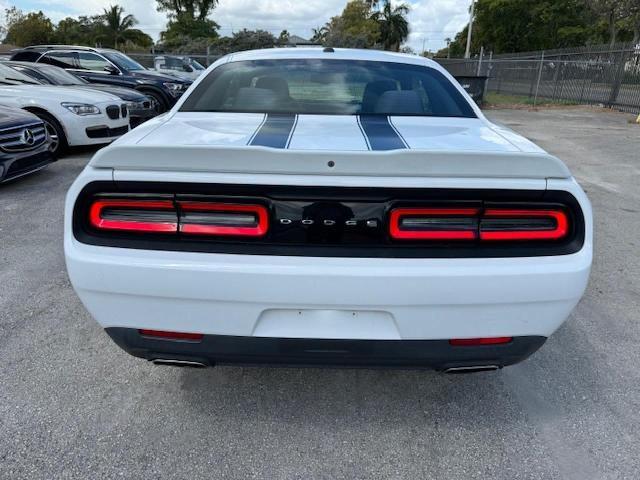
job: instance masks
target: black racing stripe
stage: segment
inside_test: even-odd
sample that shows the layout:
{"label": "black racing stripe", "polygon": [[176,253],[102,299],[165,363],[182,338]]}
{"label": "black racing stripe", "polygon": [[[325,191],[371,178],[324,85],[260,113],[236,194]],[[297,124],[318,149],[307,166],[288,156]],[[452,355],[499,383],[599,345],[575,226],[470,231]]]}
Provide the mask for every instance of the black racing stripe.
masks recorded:
{"label": "black racing stripe", "polygon": [[296,116],[291,114],[268,114],[265,121],[256,133],[250,143],[253,146],[265,146],[275,148],[286,148],[291,133],[295,123]]}
{"label": "black racing stripe", "polygon": [[387,116],[377,115],[360,115],[360,123],[369,143],[371,150],[383,150],[406,149],[407,147],[405,143],[390,123]]}

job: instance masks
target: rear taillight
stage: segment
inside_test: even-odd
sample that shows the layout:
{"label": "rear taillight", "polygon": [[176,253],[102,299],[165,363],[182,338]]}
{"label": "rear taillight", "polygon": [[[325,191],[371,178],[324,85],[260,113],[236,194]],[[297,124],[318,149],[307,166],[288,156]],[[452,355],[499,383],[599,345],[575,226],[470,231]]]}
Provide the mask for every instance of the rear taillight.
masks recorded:
{"label": "rear taillight", "polygon": [[176,233],[178,228],[178,216],[172,201],[156,200],[119,200],[105,199],[92,202],[89,212],[89,221],[91,226],[99,230],[123,231],[153,233]]}
{"label": "rear taillight", "polygon": [[181,211],[179,231],[183,233],[198,235],[241,236],[260,237],[266,234],[269,222],[267,209],[261,205],[196,202],[178,202]]}
{"label": "rear taillight", "polygon": [[473,208],[396,208],[391,211],[389,217],[389,233],[392,239],[397,240],[471,241],[476,240],[483,242],[527,241],[555,241],[565,239],[570,234],[570,223],[568,215],[563,208],[532,208],[520,209],[492,207],[487,209]]}
{"label": "rear taillight", "polygon": [[115,199],[95,199],[89,207],[89,225],[94,229],[100,231],[119,231],[137,233],[181,234],[199,236],[254,237],[265,236],[269,227],[269,216],[267,208],[262,205],[234,203],[161,200]]}

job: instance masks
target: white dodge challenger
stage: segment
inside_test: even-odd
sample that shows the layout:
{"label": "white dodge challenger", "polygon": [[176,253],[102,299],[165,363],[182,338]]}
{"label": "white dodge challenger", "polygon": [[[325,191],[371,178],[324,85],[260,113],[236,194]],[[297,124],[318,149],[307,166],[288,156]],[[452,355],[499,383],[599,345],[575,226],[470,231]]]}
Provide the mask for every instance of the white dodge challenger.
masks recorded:
{"label": "white dodge challenger", "polygon": [[519,362],[535,352],[569,315],[586,289],[592,260],[592,211],[587,197],[564,164],[523,137],[489,122],[460,86],[439,65],[424,58],[383,52],[321,48],[261,50],[228,55],[211,66],[168,114],[148,122],[97,153],[72,186],[66,201],[65,252],[70,280],[85,306],[118,345],[133,355],[158,363],[198,367],[232,363],[427,367],[454,373],[491,370]]}

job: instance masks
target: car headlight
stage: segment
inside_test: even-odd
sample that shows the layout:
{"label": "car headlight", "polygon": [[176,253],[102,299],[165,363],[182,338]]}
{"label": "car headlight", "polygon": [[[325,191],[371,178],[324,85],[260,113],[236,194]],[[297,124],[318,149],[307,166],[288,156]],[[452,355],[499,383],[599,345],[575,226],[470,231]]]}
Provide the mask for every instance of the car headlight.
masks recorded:
{"label": "car headlight", "polygon": [[180,83],[166,82],[162,84],[168,89],[168,90],[171,95],[175,97],[182,95],[186,89],[186,85]]}
{"label": "car headlight", "polygon": [[95,105],[80,103],[62,103],[61,105],[73,113],[77,115],[83,116],[88,115],[96,115],[101,113],[100,109]]}
{"label": "car headlight", "polygon": [[143,109],[144,107],[144,102],[127,102],[126,105],[128,110],[130,111],[134,110]]}

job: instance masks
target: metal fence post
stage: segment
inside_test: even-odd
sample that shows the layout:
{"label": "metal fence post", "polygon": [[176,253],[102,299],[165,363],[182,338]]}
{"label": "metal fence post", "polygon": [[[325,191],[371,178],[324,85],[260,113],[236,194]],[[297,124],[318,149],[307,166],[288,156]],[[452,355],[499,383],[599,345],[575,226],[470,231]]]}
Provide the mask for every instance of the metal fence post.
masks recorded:
{"label": "metal fence post", "polygon": [[534,108],[536,107],[539,90],[543,68],[544,62],[544,49],[541,54],[541,56],[538,74],[537,79],[535,94],[533,106]]}
{"label": "metal fence post", "polygon": [[624,79],[624,75],[626,62],[626,55],[627,51],[621,48],[620,55],[620,60],[617,66],[612,83],[611,91],[610,96],[606,105],[611,108],[616,104],[618,95],[622,84]]}
{"label": "metal fence post", "polygon": [[481,72],[483,58],[484,52],[484,48],[482,45],[481,48],[478,62],[476,76],[480,76]]}

